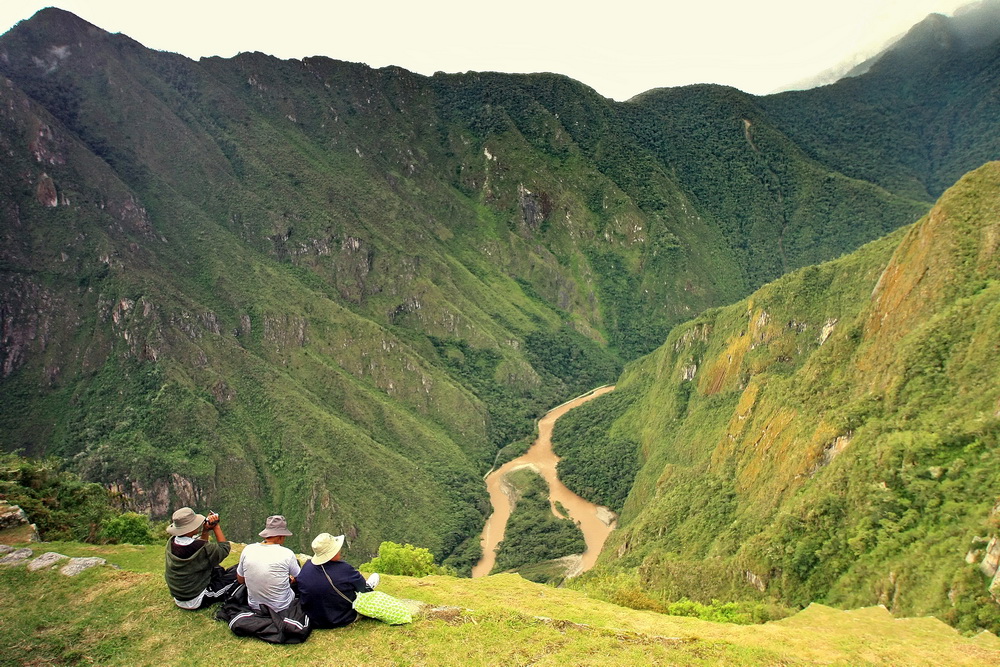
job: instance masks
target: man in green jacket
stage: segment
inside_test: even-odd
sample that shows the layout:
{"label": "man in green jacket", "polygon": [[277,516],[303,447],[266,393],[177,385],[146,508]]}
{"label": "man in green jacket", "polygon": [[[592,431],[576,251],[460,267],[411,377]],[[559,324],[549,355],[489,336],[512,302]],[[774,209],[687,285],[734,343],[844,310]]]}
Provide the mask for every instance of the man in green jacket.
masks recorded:
{"label": "man in green jacket", "polygon": [[[173,536],[167,543],[165,557],[165,580],[176,605],[182,609],[193,610],[200,609],[227,598],[235,587],[236,577],[235,566],[225,569],[219,565],[230,554],[231,548],[222,531],[218,514],[210,513],[207,518],[187,506],[174,511],[171,524],[166,531]],[[216,542],[212,543],[209,538],[214,533]]]}

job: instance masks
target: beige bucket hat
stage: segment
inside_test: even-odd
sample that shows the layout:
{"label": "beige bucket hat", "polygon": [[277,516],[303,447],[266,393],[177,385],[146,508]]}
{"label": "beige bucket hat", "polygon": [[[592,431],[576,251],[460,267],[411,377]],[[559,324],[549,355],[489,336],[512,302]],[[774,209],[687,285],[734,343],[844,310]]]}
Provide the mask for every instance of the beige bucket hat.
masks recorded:
{"label": "beige bucket hat", "polygon": [[312,547],[314,554],[310,559],[313,564],[320,565],[329,561],[338,554],[344,543],[345,539],[345,535],[333,536],[328,533],[320,533],[312,542]]}
{"label": "beige bucket hat", "polygon": [[205,520],[205,516],[195,512],[191,507],[182,507],[174,512],[172,516],[172,523],[167,527],[166,532],[171,535],[176,536],[186,535],[197,528],[203,526]]}

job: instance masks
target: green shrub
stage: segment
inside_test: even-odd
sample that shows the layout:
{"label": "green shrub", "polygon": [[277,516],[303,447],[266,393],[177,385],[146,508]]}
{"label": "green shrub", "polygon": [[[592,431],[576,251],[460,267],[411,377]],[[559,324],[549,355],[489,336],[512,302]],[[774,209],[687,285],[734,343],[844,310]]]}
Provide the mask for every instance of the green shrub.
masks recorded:
{"label": "green shrub", "polygon": [[118,516],[105,520],[100,531],[100,539],[105,542],[119,544],[150,544],[154,542],[152,527],[148,516],[140,513],[127,512]]}
{"label": "green shrub", "polygon": [[435,565],[434,556],[428,549],[417,547],[410,544],[401,545],[388,541],[381,543],[376,557],[367,563],[360,565],[359,569],[368,572],[378,572],[386,574],[419,577],[431,575],[451,575],[455,574],[450,569]]}

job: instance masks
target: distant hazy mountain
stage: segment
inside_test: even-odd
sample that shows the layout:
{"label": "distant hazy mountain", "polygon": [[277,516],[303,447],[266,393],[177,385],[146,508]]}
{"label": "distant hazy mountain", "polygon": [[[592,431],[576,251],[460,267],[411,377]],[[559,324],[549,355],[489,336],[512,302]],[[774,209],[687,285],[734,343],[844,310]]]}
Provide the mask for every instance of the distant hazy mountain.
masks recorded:
{"label": "distant hazy mountain", "polygon": [[801,91],[832,84],[844,78],[861,75],[867,72],[871,66],[882,54],[903,36],[899,35],[889,40],[881,47],[854,54],[832,67],[819,73],[780,87],[773,91],[774,94],[790,91]]}
{"label": "distant hazy mountain", "polygon": [[779,88],[775,93],[804,90],[831,84],[844,78],[856,77],[866,73],[886,54],[897,49],[907,49],[919,43],[918,49],[923,50],[929,47],[966,49],[971,50],[986,48],[1000,37],[1000,2],[996,0],[982,0],[960,7],[951,18],[940,14],[933,14],[904,34],[893,37],[880,47],[853,55],[837,65],[818,74]]}

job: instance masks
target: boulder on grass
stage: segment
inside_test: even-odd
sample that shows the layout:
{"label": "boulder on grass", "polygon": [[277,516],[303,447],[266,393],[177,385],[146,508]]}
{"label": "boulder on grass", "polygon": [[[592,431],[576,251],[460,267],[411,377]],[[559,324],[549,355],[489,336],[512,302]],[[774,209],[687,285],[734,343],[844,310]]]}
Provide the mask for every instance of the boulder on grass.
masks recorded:
{"label": "boulder on grass", "polygon": [[71,558],[67,564],[60,569],[60,573],[69,576],[74,576],[87,569],[106,564],[106,559],[97,557],[82,557],[80,558]]}
{"label": "boulder on grass", "polygon": [[34,571],[46,568],[50,568],[63,560],[67,559],[69,557],[55,552],[47,552],[28,563],[27,568],[30,571]]}

